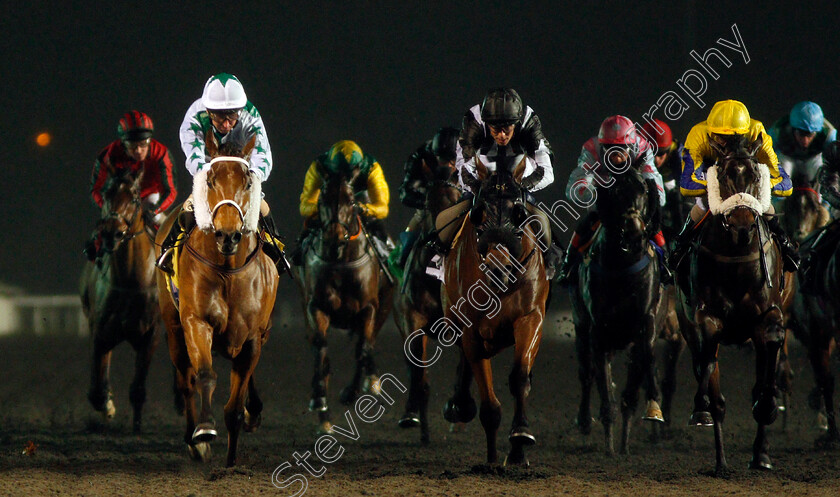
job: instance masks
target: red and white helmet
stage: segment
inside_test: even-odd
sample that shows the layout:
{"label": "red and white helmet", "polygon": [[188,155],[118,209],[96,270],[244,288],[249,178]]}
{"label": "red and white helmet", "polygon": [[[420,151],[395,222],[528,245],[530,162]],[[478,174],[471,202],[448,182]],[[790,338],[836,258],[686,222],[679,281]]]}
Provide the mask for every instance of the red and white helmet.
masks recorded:
{"label": "red and white helmet", "polygon": [[603,121],[599,129],[598,140],[600,144],[613,145],[632,145],[636,143],[637,139],[636,131],[634,123],[627,117],[618,115],[609,117]]}

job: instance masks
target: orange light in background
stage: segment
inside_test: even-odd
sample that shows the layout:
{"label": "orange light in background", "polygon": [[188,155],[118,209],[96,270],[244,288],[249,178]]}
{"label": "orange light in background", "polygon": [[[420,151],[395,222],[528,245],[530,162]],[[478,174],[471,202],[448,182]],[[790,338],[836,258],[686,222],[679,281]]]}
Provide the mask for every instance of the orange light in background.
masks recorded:
{"label": "orange light in background", "polygon": [[44,147],[48,146],[50,143],[52,138],[50,134],[48,132],[44,132],[39,134],[38,134],[36,138],[36,142],[39,146]]}

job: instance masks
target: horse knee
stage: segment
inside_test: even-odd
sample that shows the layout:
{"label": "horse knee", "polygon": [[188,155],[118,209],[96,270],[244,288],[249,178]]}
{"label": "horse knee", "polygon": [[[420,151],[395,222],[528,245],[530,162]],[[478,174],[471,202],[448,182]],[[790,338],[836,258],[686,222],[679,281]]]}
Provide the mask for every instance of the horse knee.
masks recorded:
{"label": "horse knee", "polygon": [[509,389],[512,396],[516,397],[522,394],[527,396],[530,390],[531,376],[521,369],[516,368],[509,374]]}
{"label": "horse knee", "polygon": [[501,409],[500,404],[488,402],[482,402],[480,410],[479,417],[483,427],[487,430],[494,431],[498,429],[501,421]]}

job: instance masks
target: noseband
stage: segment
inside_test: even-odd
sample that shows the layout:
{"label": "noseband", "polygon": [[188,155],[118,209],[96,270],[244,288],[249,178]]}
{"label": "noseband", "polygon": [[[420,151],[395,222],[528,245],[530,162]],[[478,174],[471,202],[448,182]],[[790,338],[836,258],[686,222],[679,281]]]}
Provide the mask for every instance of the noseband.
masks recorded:
{"label": "noseband", "polygon": [[[240,218],[242,225],[247,229],[245,219],[245,213],[239,204],[235,200],[229,199],[221,199],[211,210],[211,222],[213,222],[218,211],[223,205],[230,205],[235,208]],[[222,156],[213,158],[208,164],[209,169],[217,162],[238,162],[245,167],[246,172],[250,166],[249,162],[243,158]]]}

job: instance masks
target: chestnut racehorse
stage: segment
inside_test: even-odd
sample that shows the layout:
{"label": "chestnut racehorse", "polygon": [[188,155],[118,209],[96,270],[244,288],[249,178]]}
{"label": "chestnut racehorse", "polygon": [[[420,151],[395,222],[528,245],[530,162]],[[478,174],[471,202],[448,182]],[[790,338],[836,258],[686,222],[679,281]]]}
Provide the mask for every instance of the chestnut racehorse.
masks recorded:
{"label": "chestnut racehorse", "polygon": [[429,362],[427,351],[429,338],[433,336],[430,324],[444,316],[441,304],[441,283],[436,277],[426,274],[426,269],[435,252],[426,243],[427,237],[435,231],[435,220],[440,212],[456,203],[461,196],[456,177],[448,166],[439,166],[434,170],[426,168],[428,189],[426,193],[424,217],[419,227],[420,237],[411,250],[405,265],[403,281],[399,290],[395,294],[395,320],[404,341],[405,355],[410,377],[409,393],[405,411],[399,422],[402,428],[421,427],[421,443],[428,443],[429,437],[427,410],[430,391],[426,367],[421,367]]}
{"label": "chestnut racehorse", "polygon": [[[514,346],[514,364],[508,379],[510,391],[515,400],[515,409],[509,437],[512,447],[504,463],[529,465],[523,447],[536,444],[536,440],[531,432],[525,410],[525,404],[530,388],[532,370],[541,342],[549,288],[543,254],[548,245],[538,246],[539,235],[533,223],[528,223],[528,207],[524,201],[526,192],[517,184],[514,174],[524,169],[524,157],[514,159],[515,168],[497,163],[497,172],[492,175],[476,156],[477,173],[481,184],[474,190],[478,192],[471,213],[464,218],[461,230],[444,262],[444,285],[441,298],[445,318],[438,323],[438,340],[445,345],[459,343],[461,356],[455,392],[445,405],[444,416],[450,422],[468,422],[475,416],[476,408],[469,390],[474,376],[481,400],[479,417],[486,435],[488,464],[497,463],[496,435],[501,421],[501,406],[494,392],[491,359],[506,347]],[[540,227],[539,232],[544,233],[547,228]]]}
{"label": "chestnut racehorse", "polygon": [[375,256],[372,243],[368,238],[356,205],[352,184],[358,179],[359,169],[346,173],[324,173],[324,183],[318,199],[318,228],[311,250],[307,251],[297,279],[303,298],[303,309],[306,317],[307,335],[314,354],[314,371],[309,409],[318,413],[320,433],[332,433],[327,396],[330,373],[329,359],[327,355],[327,331],[330,326],[349,330],[358,338],[354,353],[356,364],[355,373],[349,384],[340,393],[341,403],[349,405],[362,393],[379,394],[379,385],[373,353],[376,337],[391,308],[393,286],[387,279]]}
{"label": "chestnut racehorse", "polygon": [[95,410],[100,411],[107,421],[115,415],[115,407],[109,382],[109,370],[113,347],[127,340],[136,351],[135,374],[130,387],[129,398],[134,409],[133,428],[135,432],[140,432],[142,408],[146,397],[145,384],[151,359],[158,342],[157,330],[160,325],[160,314],[154,274],[154,252],[152,246],[154,228],[143,211],[140,190],[143,172],[135,175],[127,170],[112,177],[106,187],[99,228],[105,254],[99,262],[86,264],[81,281],[81,297],[83,310],[88,319],[93,345],[93,362],[91,382],[88,398]]}
{"label": "chestnut racehorse", "polygon": [[[162,314],[167,327],[170,356],[175,366],[177,387],[185,402],[186,431],[184,438],[193,459],[207,461],[210,455],[210,443],[217,435],[211,404],[217,376],[212,366],[212,352],[232,361],[230,396],[224,408],[224,418],[228,434],[227,467],[235,464],[238,437],[242,428],[250,432],[259,427],[262,405],[255,386],[253,373],[268,335],[279,277],[275,265],[262,250],[257,225],[261,195],[260,179],[250,173],[247,158],[254,146],[254,138],[240,152],[230,149],[219,151],[215,137],[210,131],[206,138],[206,152],[213,160],[194,176],[193,197],[197,227],[190,232],[177,256],[178,307],[171,296],[165,276],[160,271],[157,278]],[[169,216],[157,237],[158,247],[177,218],[177,214]],[[201,399],[200,412],[196,413],[194,396],[197,390]]]}
{"label": "chestnut racehorse", "polygon": [[714,426],[716,457],[715,474],[724,474],[727,468],[724,450],[722,426],[726,410],[724,398],[720,389],[720,367],[718,355],[719,344],[741,344],[751,340],[756,352],[756,381],[752,392],[753,416],[758,424],[750,467],[756,469],[772,469],[765,427],[774,422],[778,414],[776,398],[776,373],[779,354],[784,342],[785,333],[781,304],[782,261],[779,246],[773,242],[762,214],[769,208],[771,188],[768,167],[757,163],[753,156],[763,141],[761,137],[747,147],[742,143],[734,150],[725,150],[712,140],[711,145],[720,158],[707,174],[710,210],[705,221],[698,225],[700,245],[678,268],[677,274],[680,327],[692,354],[694,374],[698,384],[690,424],[700,426]]}

